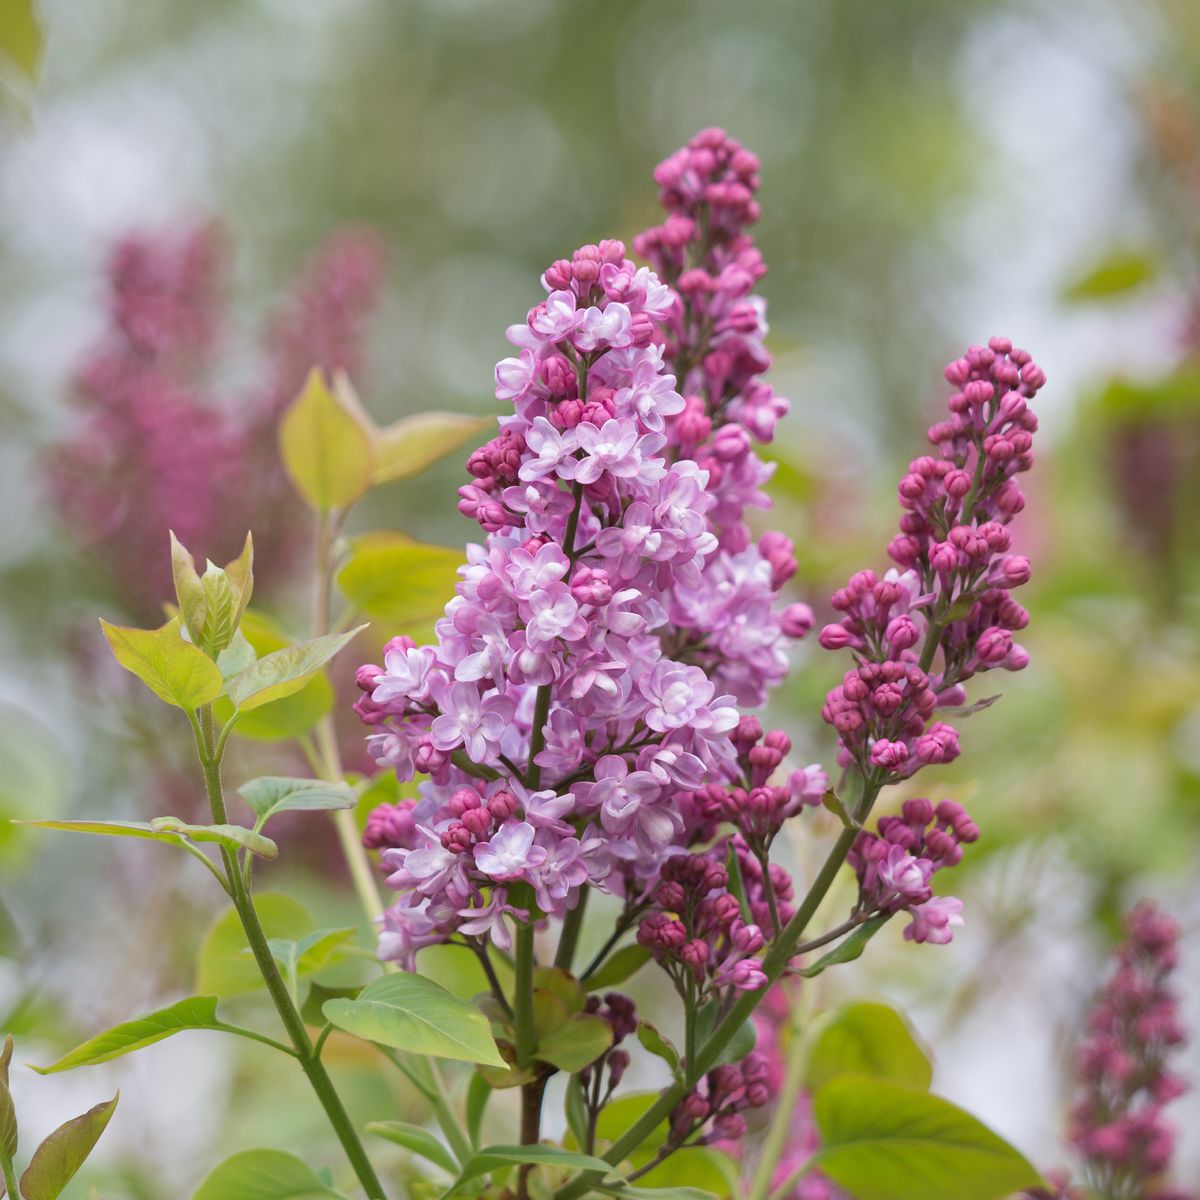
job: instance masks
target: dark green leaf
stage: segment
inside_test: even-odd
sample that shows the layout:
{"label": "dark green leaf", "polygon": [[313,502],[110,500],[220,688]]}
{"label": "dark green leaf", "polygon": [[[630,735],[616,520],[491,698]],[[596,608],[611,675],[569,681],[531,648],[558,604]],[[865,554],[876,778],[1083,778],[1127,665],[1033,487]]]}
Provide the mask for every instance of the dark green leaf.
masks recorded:
{"label": "dark green leaf", "polygon": [[[753,1050],[756,1042],[756,1029],[752,1020],[747,1020],[733,1036],[718,1058],[718,1065],[740,1061]],[[711,1034],[717,1023],[718,1010],[715,1002],[709,1002],[700,1008],[697,1014],[697,1031],[699,1043],[703,1043]]]}
{"label": "dark green leaf", "polygon": [[469,1082],[465,1104],[465,1114],[468,1135],[472,1145],[477,1145],[480,1138],[484,1114],[493,1091],[492,1085],[477,1071],[472,1074]]}
{"label": "dark green leaf", "polygon": [[815,1162],[820,1171],[860,1200],[993,1200],[998,1200],[1042,1183],[1038,1173],[1019,1152],[969,1114],[945,1100],[913,1087],[890,1080],[861,1076],[837,1076],[815,1093],[814,1114],[822,1135],[822,1147]]}
{"label": "dark green leaf", "polygon": [[330,1000],[322,1007],[326,1019],[338,1027],[363,1039],[406,1051],[502,1067],[506,1065],[497,1048],[486,1017],[473,1005],[455,997],[428,979],[412,973],[398,973],[373,981],[353,1000]]}
{"label": "dark green leaf", "polygon": [[485,1148],[474,1154],[464,1165],[456,1181],[442,1196],[448,1197],[464,1184],[500,1169],[527,1164],[554,1166],[562,1170],[601,1171],[608,1173],[613,1169],[611,1165],[598,1157],[565,1150],[552,1146],[539,1144],[535,1145],[512,1146],[498,1145]]}
{"label": "dark green leaf", "polygon": [[97,1105],[85,1113],[65,1123],[49,1135],[36,1150],[20,1182],[21,1192],[26,1200],[55,1200],[74,1176],[88,1156],[106,1127],[118,1102],[119,1094],[110,1101]]}
{"label": "dark green leaf", "polygon": [[639,944],[631,944],[618,949],[590,976],[584,982],[588,991],[600,991],[617,986],[629,979],[651,959],[650,950]]}

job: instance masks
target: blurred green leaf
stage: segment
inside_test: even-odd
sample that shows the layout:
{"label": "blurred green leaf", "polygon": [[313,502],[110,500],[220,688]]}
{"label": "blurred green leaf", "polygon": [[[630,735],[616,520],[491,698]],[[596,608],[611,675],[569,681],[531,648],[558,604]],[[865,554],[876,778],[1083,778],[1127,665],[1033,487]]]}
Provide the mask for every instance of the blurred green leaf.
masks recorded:
{"label": "blurred green leaf", "polygon": [[1138,381],[1116,377],[1106,384],[1098,399],[1098,406],[1102,415],[1123,420],[1190,418],[1200,409],[1200,370],[1183,368],[1158,380]]}
{"label": "blurred green leaf", "polygon": [[373,481],[377,485],[412,477],[460,446],[474,435],[494,425],[494,418],[447,412],[426,412],[403,417],[392,424],[375,432],[375,465]]}
{"label": "blurred green leaf", "polygon": [[612,1026],[600,1016],[576,1013],[560,1027],[539,1040],[535,1052],[535,1057],[569,1073],[577,1072],[593,1062],[612,1045],[613,1035]]}
{"label": "blurred green leaf", "polygon": [[415,542],[400,534],[373,533],[355,539],[348,560],[337,576],[338,586],[351,604],[366,615],[395,627],[411,627],[438,617],[453,594],[459,570],[464,561],[461,550]]}
{"label": "blurred green leaf", "polygon": [[[10,1166],[18,1145],[18,1127],[15,1108],[9,1089],[9,1069],[13,1052],[13,1038],[7,1034],[3,1051],[0,1055],[0,1152],[6,1156]],[[3,1194],[3,1181],[0,1179],[0,1195]]]}
{"label": "blurred green leaf", "polygon": [[927,1055],[918,1044],[907,1022],[890,1006],[876,1002],[852,1001],[837,1008],[820,1023],[808,1050],[804,1086],[813,1092],[835,1075],[848,1074],[894,1080],[925,1090],[930,1086],[932,1071]]}
{"label": "blurred green leaf", "polygon": [[[718,1058],[717,1064],[739,1062],[755,1048],[757,1034],[753,1020],[747,1020],[733,1036]],[[699,1008],[697,1015],[697,1035],[701,1043],[708,1038],[718,1022],[719,1016],[718,1006],[713,1000]]]}
{"label": "blurred green leaf", "polygon": [[612,1172],[612,1165],[597,1157],[542,1144],[515,1146],[497,1145],[484,1148],[471,1156],[463,1166],[456,1180],[442,1195],[444,1200],[468,1182],[501,1169],[527,1164],[552,1166],[564,1170]]}
{"label": "blurred green leaf", "polygon": [[[255,989],[264,985],[252,955],[236,910],[231,905],[216,920],[205,935],[198,954],[196,987],[197,993],[225,996]],[[315,929],[316,923],[310,912],[297,901],[283,893],[255,893],[254,904],[268,939],[299,940]]]}
{"label": "blurred green leaf", "polygon": [[222,678],[216,664],[200,649],[185,641],[181,635],[179,617],[174,617],[158,629],[148,630],[116,626],[101,619],[100,624],[114,656],[123,667],[136,676],[161,699],[171,705],[192,711],[212,701],[222,692]]}
{"label": "blurred green leaf", "polygon": [[1159,263],[1147,251],[1120,247],[1108,253],[1090,267],[1072,279],[1063,289],[1062,298],[1069,302],[1089,301],[1123,296],[1155,277],[1159,269]]}
{"label": "blurred green leaf", "polygon": [[872,918],[857,928],[831,951],[827,953],[810,965],[799,970],[799,974],[807,978],[812,978],[820,974],[830,966],[853,961],[862,956],[867,944],[884,925],[891,919],[891,913]]}
{"label": "blurred green leaf", "polygon": [[833,1078],[816,1093],[813,1112],[822,1136],[822,1147],[814,1162],[820,1171],[860,1200],[911,1200],[916,1193],[924,1200],[998,1200],[1042,1183],[1038,1172],[1011,1146],[964,1110],[919,1088],[876,1077],[846,1075]]}
{"label": "blurred green leaf", "polygon": [[299,981],[303,976],[315,973],[336,962],[342,957],[341,948],[357,931],[352,927],[316,930],[299,939],[269,938],[268,945],[272,954],[288,984],[294,1000],[299,1003],[298,989]]}
{"label": "blurred green leaf", "polygon": [[346,507],[361,497],[371,484],[375,463],[370,431],[345,377],[336,378],[332,389],[327,385],[323,372],[315,366],[310,372],[302,390],[282,416],[279,433],[280,452],[286,470],[298,492],[317,511],[323,513]]}
{"label": "blurred green leaf", "polygon": [[587,990],[593,992],[609,989],[627,981],[649,961],[651,957],[649,950],[640,944],[631,944],[618,949],[591,975],[584,982]]}
{"label": "blurred green leaf", "polygon": [[353,1000],[332,999],[322,1007],[326,1019],[339,1028],[366,1040],[410,1052],[498,1066],[505,1065],[497,1049],[486,1018],[475,1006],[451,995],[432,981],[411,973],[398,973],[373,981]]}
{"label": "blurred green leaf", "polygon": [[306,778],[292,778],[276,776],[262,776],[249,781],[238,788],[238,793],[258,817],[257,827],[261,827],[275,814],[286,811],[327,811],[353,808],[356,802],[354,791],[347,785]]}
{"label": "blurred green leaf", "polygon": [[194,1194],[193,1200],[347,1200],[343,1194],[332,1189],[304,1162],[293,1155],[278,1150],[254,1149],[235,1154],[214,1168]]}
{"label": "blurred green leaf", "polygon": [[43,50],[43,32],[35,10],[33,0],[5,0],[0,6],[0,53],[17,71],[27,84],[31,85],[36,82],[40,68]]}
{"label": "blurred green leaf", "polygon": [[55,1200],[74,1176],[88,1156],[105,1129],[118,1102],[119,1094],[110,1101],[97,1105],[85,1113],[65,1123],[49,1135],[37,1149],[20,1181],[21,1190],[25,1200]]}
{"label": "blurred green leaf", "polygon": [[422,1127],[402,1122],[370,1122],[366,1127],[367,1131],[401,1146],[441,1168],[453,1177],[461,1167],[448,1148],[430,1131]]}
{"label": "blurred green leaf", "polygon": [[301,690],[309,680],[366,626],[360,626],[344,633],[320,637],[275,651],[258,660],[228,682],[224,690],[239,712],[249,711],[273,701],[287,697]]}

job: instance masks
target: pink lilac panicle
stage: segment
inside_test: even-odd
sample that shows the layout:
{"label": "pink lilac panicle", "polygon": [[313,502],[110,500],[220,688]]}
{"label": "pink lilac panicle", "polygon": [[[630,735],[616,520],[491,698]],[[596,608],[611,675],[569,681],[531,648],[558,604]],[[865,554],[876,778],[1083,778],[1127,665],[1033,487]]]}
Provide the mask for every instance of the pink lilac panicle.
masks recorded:
{"label": "pink lilac panicle", "polygon": [[225,326],[224,285],[228,257],[226,239],[211,222],[178,232],[127,237],[117,244],[108,266],[108,328],[77,369],[73,383],[79,414],[68,436],[50,451],[46,472],[55,504],[70,535],[100,561],[132,611],[150,617],[173,593],[169,563],[161,553],[168,527],[187,545],[202,546],[216,560],[235,555],[244,539],[246,510],[255,511],[256,577],[266,591],[290,564],[302,529],[277,451],[274,424],[312,365],[356,370],[360,360],[361,321],[373,302],[379,276],[378,251],[368,271],[367,243],[357,235],[335,235],[320,253],[272,341],[268,384],[237,406],[225,401],[213,387],[214,363]]}
{"label": "pink lilac panicle", "polygon": [[898,489],[904,515],[888,553],[898,565],[880,578],[870,570],[859,572],[831,598],[842,619],[823,628],[819,643],[829,650],[849,649],[857,662],[828,696],[822,717],[839,732],[841,761],[881,784],[903,779],[926,765],[950,761],[959,754],[958,730],[937,718],[938,710],[963,704],[965,682],[978,673],[997,668],[1020,670],[1029,658],[1013,637],[1028,623],[1028,614],[1010,593],[1030,578],[1029,560],[1013,552],[1008,525],[1025,502],[1015,477],[1032,467],[1032,439],[1038,424],[1029,403],[1045,383],[1043,370],[1006,338],[994,338],[985,346],[974,346],[946,368],[946,379],[956,389],[949,399],[949,416],[928,430],[936,453],[913,460]]}
{"label": "pink lilac panicle", "polygon": [[[720,212],[709,225],[693,221],[678,247],[695,265],[687,284],[669,262],[657,271],[633,263],[619,241],[583,247],[545,270],[545,298],[507,332],[516,352],[496,365],[496,397],[510,405],[496,437],[470,455],[459,508],[483,528],[485,543],[469,547],[463,577],[429,648],[394,642],[382,665],[361,668],[358,713],[372,728],[371,753],[405,777],[428,773],[413,813],[414,833],[384,854],[401,895],[389,918],[451,935],[483,907],[510,919],[508,896],[535,894],[540,913],[560,916],[575,905],[583,885],[611,891],[663,932],[674,916],[654,899],[672,878],[673,857],[710,838],[713,814],[705,783],[738,785],[748,772],[732,739],[740,704],[758,704],[787,671],[786,645],[812,626],[807,606],[780,604],[780,590],[796,569],[789,541],[779,533],[754,540],[743,520],[746,507],[767,505],[761,489],[770,473],[755,452],[786,407],[758,377],[766,370],[764,304],[749,293],[763,270],[743,225],[757,213],[736,188],[757,188],[751,155],[710,130],[683,152],[704,176],[707,200],[663,191],[673,219],[695,204],[715,204]],[[762,933],[727,914],[730,896],[725,878],[696,892],[688,961],[715,990],[759,987]],[[454,798],[465,789],[478,795],[469,810],[490,812],[497,792],[511,798],[505,819],[455,813]],[[771,822],[802,806],[820,771],[789,787]],[[637,243],[657,268],[662,260],[653,230]],[[383,813],[369,835],[377,845],[394,820]],[[714,881],[722,872],[723,844],[708,853]],[[755,767],[755,786],[771,774]]]}
{"label": "pink lilac panicle", "polygon": [[1081,1092],[1072,1113],[1070,1138],[1081,1158],[1087,1183],[1103,1194],[1127,1196],[1140,1200],[1188,1200],[1196,1194],[1171,1188],[1165,1183],[1176,1135],[1164,1118],[1164,1108],[1187,1089],[1184,1081],[1167,1067],[1171,1056],[1186,1040],[1176,996],[1169,983],[1178,963],[1179,926],[1148,901],[1135,906],[1126,918],[1126,938],[1115,953],[1113,971],[1088,1018],[1075,1064]]}

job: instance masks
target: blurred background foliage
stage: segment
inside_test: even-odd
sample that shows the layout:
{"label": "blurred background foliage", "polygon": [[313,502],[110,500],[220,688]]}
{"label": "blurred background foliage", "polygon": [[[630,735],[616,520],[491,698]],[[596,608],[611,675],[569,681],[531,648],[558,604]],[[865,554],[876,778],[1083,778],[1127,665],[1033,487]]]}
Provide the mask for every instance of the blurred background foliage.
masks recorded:
{"label": "blurred background foliage", "polygon": [[[835,987],[883,994],[907,1006],[936,1054],[939,1089],[982,1115],[1042,1164],[1056,1164],[1068,1049],[1121,910],[1142,893],[1160,896],[1182,921],[1191,1012],[1200,1011],[1200,664],[1196,659],[1200,544],[1200,8],[1186,0],[909,0],[759,0],[754,6],[638,0],[217,0],[208,4],[43,0],[45,52],[35,92],[19,78],[0,137],[0,598],[0,817],[183,812],[198,802],[184,746],[101,658],[95,615],[135,617],[132,589],[53,501],[52,447],[77,437],[86,409],[77,373],[107,325],[104,267],[115,239],[219,225],[225,327],[185,440],[238,418],[271,366],[271,329],[317,248],[341,227],[369,229],[387,262],[354,384],[378,423],[436,408],[491,414],[491,364],[504,353],[503,329],[535,300],[543,266],[586,240],[632,234],[656,218],[652,166],[702,125],[722,124],[760,154],[775,388],[794,402],[777,449],[775,525],[797,538],[800,593],[817,605],[854,568],[879,567],[896,517],[893,485],[941,399],[940,366],[968,343],[1001,332],[1030,347],[1048,373],[1041,456],[1019,534],[1035,564],[1029,670],[1004,682],[1004,699],[964,726],[964,757],[936,777],[937,792],[967,801],[985,836],[959,872],[970,924],[949,951],[880,942]],[[25,1061],[46,1061],[84,1035],[191,987],[196,949],[216,910],[207,882],[140,847],[55,840],[0,823],[0,1024],[18,1033]],[[189,1035],[95,1072],[13,1084],[31,1130],[48,1131],[71,1105],[120,1083],[124,1105],[87,1177],[114,1199],[183,1195],[222,1146],[322,1146],[320,1115],[269,1054]],[[462,453],[413,479],[376,490],[354,515],[353,532],[386,527],[452,547],[478,534],[453,508]],[[300,821],[268,885],[297,894],[330,926],[360,923],[331,832]],[[818,706],[842,665],[806,649],[775,707],[808,759],[833,756]],[[287,627],[304,622],[305,517],[299,504],[277,516],[299,545],[263,603]],[[332,1045],[357,1113],[401,1115],[414,1104],[336,1039]],[[1182,1101],[1180,1178],[1200,1176],[1199,1103]],[[243,744],[244,772],[302,770],[278,745]],[[130,522],[170,524],[129,476]],[[347,748],[357,743],[345,678],[335,679]],[[794,836],[798,864],[816,852],[808,825]],[[359,647],[367,659],[393,629],[377,627]]]}

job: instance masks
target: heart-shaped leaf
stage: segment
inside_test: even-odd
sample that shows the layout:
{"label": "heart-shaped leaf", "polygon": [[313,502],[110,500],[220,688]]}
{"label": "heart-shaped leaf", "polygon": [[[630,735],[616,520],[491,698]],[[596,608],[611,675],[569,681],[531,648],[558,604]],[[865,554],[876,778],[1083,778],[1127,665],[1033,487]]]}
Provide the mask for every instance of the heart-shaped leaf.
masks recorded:
{"label": "heart-shaped leaf", "polygon": [[193,1200],[346,1200],[344,1194],[334,1190],[307,1164],[293,1155],[278,1150],[254,1149],[235,1154],[214,1168],[194,1193]]}
{"label": "heart-shaped leaf", "polygon": [[224,690],[239,711],[249,711],[297,692],[329,661],[363,629],[364,625],[341,634],[329,635],[283,648],[260,658],[225,684]]}
{"label": "heart-shaped leaf", "polygon": [[200,649],[182,638],[179,617],[174,617],[158,629],[146,630],[117,626],[101,620],[101,627],[116,660],[166,703],[189,711],[214,701],[222,691],[221,673],[213,660]]}
{"label": "heart-shaped leaf", "polygon": [[400,1145],[440,1167],[453,1177],[461,1167],[448,1148],[430,1131],[422,1127],[402,1122],[372,1122],[366,1126],[367,1131]]}
{"label": "heart-shaped leaf", "polygon": [[841,1074],[868,1075],[876,1078],[895,1080],[927,1091],[932,1077],[932,1069],[926,1053],[918,1044],[908,1024],[900,1014],[886,1004],[870,1002],[850,1002],[835,1010],[820,1025],[807,1051],[804,1085],[812,1093],[829,1079]]}
{"label": "heart-shaped leaf", "polygon": [[822,1086],[814,1098],[814,1114],[822,1135],[822,1147],[814,1162],[820,1171],[860,1200],[967,1200],[998,1200],[1042,1183],[1038,1173],[1020,1153],[976,1119],[951,1103],[917,1088],[889,1080],[863,1076],[838,1076]]}
{"label": "heart-shaped leaf", "polygon": [[25,1200],[55,1200],[74,1176],[88,1156],[106,1127],[118,1102],[119,1095],[107,1102],[99,1104],[80,1116],[66,1122],[48,1136],[35,1151],[28,1167],[20,1181],[21,1192]]}
{"label": "heart-shaped leaf", "polygon": [[333,999],[323,1006],[324,1016],[335,1026],[366,1040],[410,1052],[502,1067],[506,1066],[497,1048],[487,1019],[481,1011],[469,1003],[457,998],[430,980],[412,973],[397,973],[373,981],[353,1000]]}
{"label": "heart-shaped leaf", "polygon": [[85,1042],[48,1067],[33,1067],[43,1075],[67,1070],[80,1066],[106,1062],[161,1040],[183,1030],[224,1028],[217,1018],[217,998],[213,996],[196,996],[117,1025]]}
{"label": "heart-shaped leaf", "polygon": [[358,800],[349,785],[312,779],[264,776],[252,780],[238,788],[238,792],[257,816],[259,828],[274,814],[285,811],[315,811],[353,808]]}

